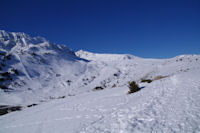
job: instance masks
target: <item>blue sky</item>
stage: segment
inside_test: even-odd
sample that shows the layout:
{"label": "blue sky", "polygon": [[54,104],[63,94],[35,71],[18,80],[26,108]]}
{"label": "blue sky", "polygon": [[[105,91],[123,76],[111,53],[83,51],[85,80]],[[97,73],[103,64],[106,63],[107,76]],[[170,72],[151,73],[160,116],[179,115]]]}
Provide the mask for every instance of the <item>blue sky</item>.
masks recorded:
{"label": "blue sky", "polygon": [[15,1],[11,0],[5,0],[1,1],[0,10],[1,8],[0,29],[8,31],[24,32],[29,34],[32,36],[42,36],[53,42],[60,44],[66,44],[67,46],[75,51],[81,49],[93,52],[104,53],[127,53],[142,57],[161,58],[167,58],[182,54],[200,54],[200,0],[67,0],[63,1],[57,0],[19,0]]}

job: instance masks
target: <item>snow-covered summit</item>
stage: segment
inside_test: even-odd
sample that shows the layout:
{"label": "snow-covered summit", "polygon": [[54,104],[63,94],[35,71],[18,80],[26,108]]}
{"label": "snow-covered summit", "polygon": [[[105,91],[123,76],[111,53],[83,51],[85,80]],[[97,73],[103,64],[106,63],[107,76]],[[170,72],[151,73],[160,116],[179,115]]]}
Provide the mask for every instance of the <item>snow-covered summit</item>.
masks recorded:
{"label": "snow-covered summit", "polygon": [[37,36],[39,37],[30,37],[29,35],[22,32],[7,32],[3,30],[0,30],[0,39],[1,47],[5,48],[7,47],[8,49],[14,47],[16,45],[26,46],[30,44],[35,45],[41,43],[48,42],[45,38],[41,37]]}
{"label": "snow-covered summit", "polygon": [[[48,92],[55,90],[54,88],[57,88],[57,92],[61,86],[65,86],[67,80],[72,79],[78,76],[84,69],[84,65],[86,62],[75,55],[75,53],[64,45],[59,45],[52,43],[48,41],[42,37],[31,37],[24,33],[7,32],[2,30],[0,32],[0,91],[3,93],[0,93],[0,100],[3,104],[3,102],[12,101],[18,103],[22,103],[21,98],[25,100],[31,102],[27,99],[36,99],[32,97],[41,97],[50,95],[44,93]],[[17,101],[8,98],[4,98],[8,95],[7,91],[16,96],[21,100]],[[52,92],[52,94],[58,94],[53,92]],[[29,93],[27,94],[21,94],[23,93]]]}
{"label": "snow-covered summit", "polygon": [[84,58],[88,60],[95,60],[108,61],[127,60],[131,59],[140,58],[133,55],[127,54],[104,54],[94,53],[82,50],[80,50],[76,52],[76,55],[79,57]]}
{"label": "snow-covered summit", "polygon": [[41,49],[52,50],[60,50],[60,51],[64,50],[64,51],[74,55],[74,53],[64,45],[57,45],[53,43],[50,42],[44,38],[39,36],[35,37],[32,37],[27,34],[26,34],[22,32],[7,32],[3,30],[0,30],[0,46],[1,50],[3,50],[9,52],[13,51],[14,49],[20,51],[18,50],[22,50],[31,51],[38,50],[39,46]]}

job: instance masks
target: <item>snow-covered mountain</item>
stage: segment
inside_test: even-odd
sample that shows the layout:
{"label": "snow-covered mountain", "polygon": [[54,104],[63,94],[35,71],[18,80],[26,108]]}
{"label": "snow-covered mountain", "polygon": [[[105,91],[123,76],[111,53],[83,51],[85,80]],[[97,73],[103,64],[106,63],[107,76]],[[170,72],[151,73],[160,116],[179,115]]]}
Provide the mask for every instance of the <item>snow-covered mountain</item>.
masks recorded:
{"label": "snow-covered mountain", "polygon": [[8,104],[13,102],[17,104],[34,102],[32,100],[42,100],[49,97],[58,97],[67,90],[72,81],[72,79],[75,80],[85,71],[85,65],[87,61],[81,59],[76,56],[74,52],[69,49],[64,45],[58,45],[51,43],[45,39],[41,37],[31,37],[24,33],[16,33],[10,32],[0,31],[0,56],[1,60],[0,73],[1,84],[0,86],[1,90],[0,99],[1,104]]}
{"label": "snow-covered mountain", "polygon": [[80,50],[76,52],[76,55],[79,57],[90,60],[103,61],[111,61],[124,60],[128,60],[138,58],[140,58],[132,55],[126,54],[101,54],[93,53],[81,50]]}
{"label": "snow-covered mountain", "polygon": [[[200,55],[182,55],[169,59],[148,59],[126,54],[101,54],[93,53],[81,50],[75,53],[65,46],[51,43],[45,39],[40,37],[31,37],[23,33],[11,33],[0,30],[0,56],[1,60],[0,79],[0,105],[18,105],[23,106],[23,110],[0,116],[0,132],[14,133],[33,133],[37,132],[60,133],[95,133],[127,133],[138,132],[142,133],[155,132],[200,132],[200,96]],[[134,80],[139,86],[141,90],[135,93],[128,95],[128,83]],[[31,104],[39,104],[36,106],[28,108],[26,107]]]}

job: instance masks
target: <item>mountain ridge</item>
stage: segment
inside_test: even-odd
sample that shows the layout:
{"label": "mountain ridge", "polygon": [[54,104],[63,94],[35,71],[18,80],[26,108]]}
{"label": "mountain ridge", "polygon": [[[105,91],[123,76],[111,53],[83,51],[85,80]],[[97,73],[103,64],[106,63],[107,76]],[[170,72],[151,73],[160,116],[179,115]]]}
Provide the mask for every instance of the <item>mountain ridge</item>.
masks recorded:
{"label": "mountain ridge", "polygon": [[[1,57],[0,66],[0,80],[1,86],[0,100],[2,104],[30,104],[34,102],[44,101],[48,99],[71,95],[74,95],[90,91],[94,88],[100,86],[103,88],[111,88],[114,86],[127,86],[128,81],[134,80],[138,81],[142,78],[152,78],[159,75],[168,76],[178,73],[180,70],[185,71],[196,68],[199,60],[199,55],[182,55],[167,59],[156,59],[142,58],[128,54],[101,54],[88,52],[82,50],[75,52],[63,45],[59,45],[52,43],[41,37],[31,37],[24,33],[18,32],[18,33],[2,31],[1,29],[0,34],[0,59]],[[163,71],[170,68],[172,71],[167,72]],[[21,99],[15,102],[13,98]]]}

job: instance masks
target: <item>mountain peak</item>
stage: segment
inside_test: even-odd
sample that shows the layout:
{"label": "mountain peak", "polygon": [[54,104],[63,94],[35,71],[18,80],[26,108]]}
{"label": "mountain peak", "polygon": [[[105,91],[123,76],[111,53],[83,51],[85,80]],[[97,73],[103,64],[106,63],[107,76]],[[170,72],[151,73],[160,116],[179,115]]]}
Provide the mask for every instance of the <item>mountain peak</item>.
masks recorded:
{"label": "mountain peak", "polygon": [[44,38],[39,36],[35,37],[32,37],[27,34],[23,32],[7,32],[4,30],[0,30],[0,43],[5,43],[3,44],[8,43],[6,44],[12,43],[13,45],[13,42],[21,43],[23,44],[27,42],[27,44],[36,44],[44,42],[49,42]]}
{"label": "mountain peak", "polygon": [[0,37],[10,37],[10,38],[14,37],[17,38],[15,37],[20,38],[31,38],[29,35],[22,32],[7,32],[4,30],[0,30]]}
{"label": "mountain peak", "polygon": [[115,61],[124,60],[131,59],[140,58],[133,55],[127,54],[110,54],[94,53],[82,50],[80,50],[76,52],[76,55],[81,58],[84,58],[88,60],[95,60],[110,61]]}

